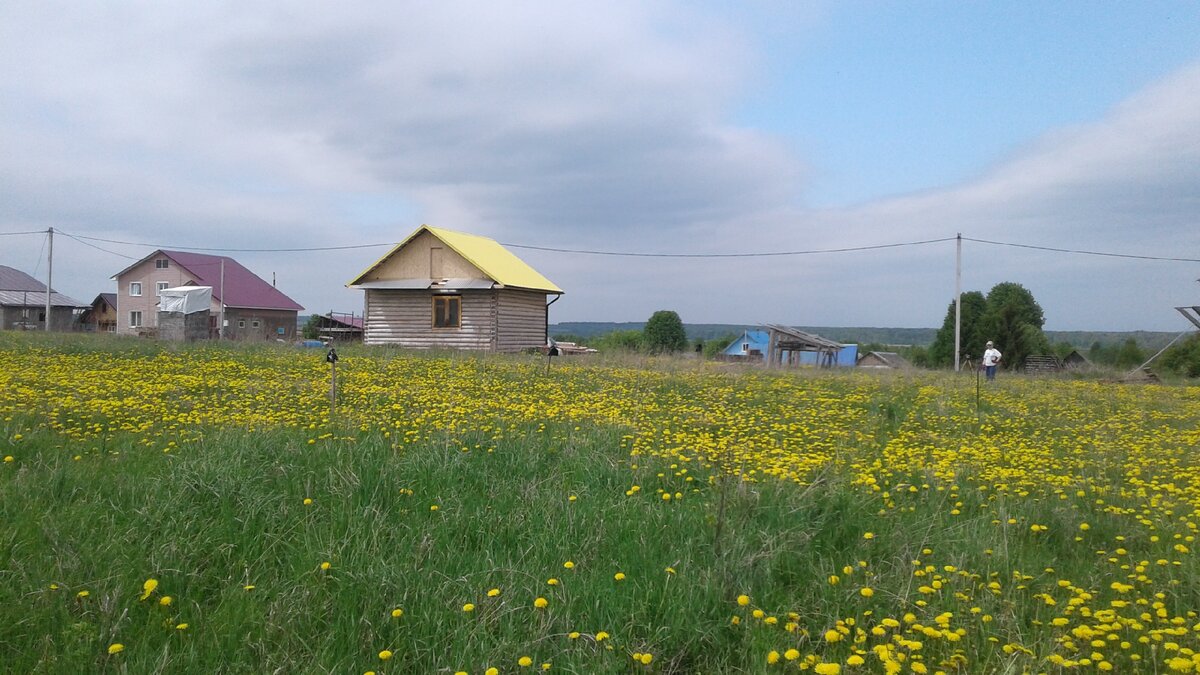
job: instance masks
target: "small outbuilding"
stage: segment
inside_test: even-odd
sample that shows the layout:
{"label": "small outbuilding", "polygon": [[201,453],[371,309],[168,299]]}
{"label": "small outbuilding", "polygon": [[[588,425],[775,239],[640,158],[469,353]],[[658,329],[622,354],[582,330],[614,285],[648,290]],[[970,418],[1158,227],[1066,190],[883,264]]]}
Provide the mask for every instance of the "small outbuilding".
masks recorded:
{"label": "small outbuilding", "polygon": [[46,330],[46,322],[49,317],[50,329],[56,331],[68,331],[77,330],[77,319],[87,309],[89,305],[49,289],[50,315],[46,316],[47,300],[47,286],[26,273],[11,267],[0,265],[0,329],[23,330]]}
{"label": "small outbuilding", "polygon": [[733,359],[739,357],[750,360],[765,361],[769,340],[768,332],[764,330],[744,330],[741,336],[732,341],[727,347],[722,350],[721,355]]}
{"label": "small outbuilding", "polygon": [[894,369],[906,369],[911,367],[911,364],[905,359],[895,352],[889,352],[871,351],[860,356],[857,362],[858,367],[869,368]]}
{"label": "small outbuilding", "polygon": [[364,325],[364,317],[343,313],[336,313],[332,312],[324,315],[317,315],[314,320],[319,337],[330,342],[359,342],[363,341]]}
{"label": "small outbuilding", "polygon": [[346,285],[364,290],[364,345],[394,345],[419,349],[440,348],[510,352],[543,347],[548,341],[548,308],[564,291],[501,245],[486,237],[423,225]]}
{"label": "small outbuilding", "polygon": [[[768,335],[767,366],[797,365],[806,363],[820,367],[831,367],[836,364],[837,356],[844,346],[840,343],[791,327],[771,324],[766,326]],[[813,356],[805,357],[805,352],[811,352]]]}
{"label": "small outbuilding", "polygon": [[99,293],[93,301],[89,309],[85,311],[79,320],[82,330],[86,332],[115,333],[117,324],[116,293]]}

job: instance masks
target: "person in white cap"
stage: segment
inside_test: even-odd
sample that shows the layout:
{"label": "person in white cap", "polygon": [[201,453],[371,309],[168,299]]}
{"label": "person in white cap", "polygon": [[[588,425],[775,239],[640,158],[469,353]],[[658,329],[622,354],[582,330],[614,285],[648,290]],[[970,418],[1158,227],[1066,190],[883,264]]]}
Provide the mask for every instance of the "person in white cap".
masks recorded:
{"label": "person in white cap", "polygon": [[1002,356],[1001,352],[994,347],[994,343],[989,340],[986,344],[986,349],[983,355],[982,364],[985,368],[986,378],[989,381],[994,381],[998,363],[1001,361]]}

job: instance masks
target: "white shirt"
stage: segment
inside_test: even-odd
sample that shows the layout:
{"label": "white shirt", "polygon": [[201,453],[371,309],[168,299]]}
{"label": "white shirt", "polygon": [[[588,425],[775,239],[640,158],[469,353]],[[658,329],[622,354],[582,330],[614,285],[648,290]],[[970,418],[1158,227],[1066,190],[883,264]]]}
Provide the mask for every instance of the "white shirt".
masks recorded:
{"label": "white shirt", "polygon": [[989,347],[984,353],[983,358],[983,366],[995,366],[1001,359],[1001,353],[993,347]]}

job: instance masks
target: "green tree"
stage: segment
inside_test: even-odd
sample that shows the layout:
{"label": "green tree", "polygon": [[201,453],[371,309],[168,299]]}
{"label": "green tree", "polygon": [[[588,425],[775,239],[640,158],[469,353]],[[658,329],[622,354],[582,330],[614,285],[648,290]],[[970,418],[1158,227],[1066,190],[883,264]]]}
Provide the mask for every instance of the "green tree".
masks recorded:
{"label": "green tree", "polygon": [[1128,338],[1121,346],[1116,354],[1115,361],[1115,365],[1121,368],[1131,368],[1139,366],[1146,361],[1146,356],[1139,346],[1134,338]]}
{"label": "green tree", "polygon": [[[982,355],[983,345],[987,338],[983,338],[980,332],[980,323],[987,309],[987,301],[980,291],[972,291],[961,294],[961,332],[960,336],[961,348],[964,355],[968,354],[977,360]],[[955,304],[951,300],[943,325],[936,334],[935,339],[925,356],[929,366],[942,367],[953,365],[954,360],[954,342]]]}
{"label": "green tree", "polygon": [[597,336],[590,340],[591,345],[599,351],[610,352],[637,352],[642,350],[644,345],[644,337],[642,332],[637,330],[618,330]]}
{"label": "green tree", "polygon": [[1200,377],[1200,334],[1196,334],[1183,341],[1171,347],[1160,357],[1159,364],[1166,369],[1191,378]]}
{"label": "green tree", "polygon": [[687,346],[687,340],[686,333],[681,320],[676,312],[668,310],[659,310],[654,313],[647,322],[643,330],[644,340],[646,346],[652,353],[681,351]]}
{"label": "green tree", "polygon": [[310,315],[302,329],[302,336],[306,339],[315,339],[319,338],[320,321],[321,317],[315,314],[314,315]]}
{"label": "green tree", "polygon": [[1028,355],[1045,354],[1050,351],[1050,345],[1042,330],[1045,321],[1043,310],[1033,297],[1032,293],[1019,284],[1012,282],[1004,282],[992,287],[986,298],[986,311],[979,323],[978,345],[973,347],[982,351],[987,340],[992,340],[1003,355],[1002,364],[1008,368],[1021,368]]}

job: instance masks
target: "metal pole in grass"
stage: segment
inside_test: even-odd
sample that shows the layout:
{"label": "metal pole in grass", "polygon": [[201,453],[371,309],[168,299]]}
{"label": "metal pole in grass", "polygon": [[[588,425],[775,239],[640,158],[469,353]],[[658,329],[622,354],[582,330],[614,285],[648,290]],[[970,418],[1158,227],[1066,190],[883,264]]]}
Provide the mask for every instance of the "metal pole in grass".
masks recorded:
{"label": "metal pole in grass", "polygon": [[975,367],[974,369],[976,373],[976,403],[977,425],[980,417],[980,373],[981,367]]}
{"label": "metal pole in grass", "polygon": [[556,356],[560,353],[555,340],[549,338],[546,350],[547,354],[546,373],[549,374],[551,362],[552,357]]}
{"label": "metal pole in grass", "polygon": [[325,360],[331,365],[331,384],[330,397],[331,405],[330,407],[331,415],[336,408],[337,394],[337,362],[339,358],[336,352],[335,348],[331,347],[328,352]]}

